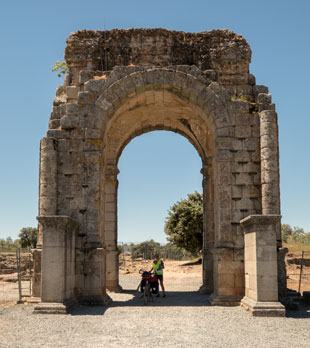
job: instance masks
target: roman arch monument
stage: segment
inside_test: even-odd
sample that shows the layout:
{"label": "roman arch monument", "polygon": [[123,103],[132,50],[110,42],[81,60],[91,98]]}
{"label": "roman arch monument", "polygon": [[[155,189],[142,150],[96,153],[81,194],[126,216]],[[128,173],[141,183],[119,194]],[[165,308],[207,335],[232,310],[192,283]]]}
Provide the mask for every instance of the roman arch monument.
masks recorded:
{"label": "roman arch monument", "polygon": [[118,161],[124,147],[135,137],[154,130],[166,130],[181,134],[194,146],[202,160],[202,183],[204,200],[203,280],[200,292],[214,305],[235,305],[240,303],[254,315],[284,315],[284,308],[278,300],[285,290],[285,273],[283,269],[283,253],[281,248],[278,137],[277,115],[267,87],[256,84],[254,76],[250,74],[251,49],[245,39],[229,30],[216,30],[198,33],[188,33],[158,29],[140,29],[118,30],[108,31],[79,31],[69,35],[65,52],[68,73],[64,80],[64,85],[57,88],[47,132],[40,145],[39,234],[38,248],[35,253],[34,295],[41,296],[41,302],[35,309],[39,312],[64,312],[69,305],[75,302],[86,304],[107,304],[111,300],[105,290],[121,291],[118,274],[117,219]]}

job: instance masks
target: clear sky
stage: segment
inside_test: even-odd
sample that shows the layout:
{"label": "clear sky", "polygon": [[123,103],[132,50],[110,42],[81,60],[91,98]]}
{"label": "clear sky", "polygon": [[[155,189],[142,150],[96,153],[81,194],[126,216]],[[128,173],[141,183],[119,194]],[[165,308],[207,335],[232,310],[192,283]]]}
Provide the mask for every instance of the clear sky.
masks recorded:
{"label": "clear sky", "polygon": [[[0,58],[0,110],[1,126],[0,149],[1,168],[0,173],[0,238],[16,237],[22,227],[36,226],[38,182],[39,142],[45,135],[56,86],[63,83],[51,70],[56,60],[63,60],[66,39],[71,32],[83,29],[99,30],[116,28],[155,27],[193,32],[227,28],[245,37],[252,49],[251,73],[255,75],[257,83],[268,86],[279,115],[282,222],[310,231],[309,183],[310,117],[309,107],[310,95],[310,28],[309,24],[310,0],[265,0],[179,1],[161,0],[154,1],[56,0],[2,0],[0,8],[0,31],[1,35]],[[165,242],[163,227],[168,208],[176,201],[196,190],[201,191],[200,159],[197,153],[185,138],[169,132],[152,132],[136,138],[125,148],[119,163],[119,241],[141,241],[152,238],[160,242]]]}

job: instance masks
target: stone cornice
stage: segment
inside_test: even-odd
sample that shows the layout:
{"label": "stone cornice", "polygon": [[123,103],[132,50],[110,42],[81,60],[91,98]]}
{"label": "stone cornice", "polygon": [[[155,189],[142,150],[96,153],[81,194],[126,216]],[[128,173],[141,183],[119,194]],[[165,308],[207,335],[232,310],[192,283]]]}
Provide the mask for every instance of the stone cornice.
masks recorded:
{"label": "stone cornice", "polygon": [[64,228],[62,229],[68,228],[73,229],[77,229],[80,225],[78,221],[68,216],[60,215],[52,215],[48,216],[38,216],[37,219],[44,227],[49,227]]}
{"label": "stone cornice", "polygon": [[277,223],[281,221],[281,215],[273,214],[270,214],[266,215],[250,215],[240,221],[241,226],[244,228],[255,224],[260,225],[268,225]]}

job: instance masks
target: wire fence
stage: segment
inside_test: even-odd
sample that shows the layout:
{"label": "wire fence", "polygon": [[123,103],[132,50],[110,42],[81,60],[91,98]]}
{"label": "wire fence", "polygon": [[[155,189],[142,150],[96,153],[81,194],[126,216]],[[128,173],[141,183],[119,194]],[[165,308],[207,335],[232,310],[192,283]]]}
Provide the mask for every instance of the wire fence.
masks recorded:
{"label": "wire fence", "polygon": [[31,286],[31,279],[33,272],[33,257],[30,249],[22,249],[8,250],[8,248],[0,248],[0,305],[3,305],[15,302],[20,303],[26,298],[31,296],[32,291]]}
{"label": "wire fence", "polygon": [[288,253],[286,260],[287,280],[287,284],[288,288],[291,288],[301,294],[305,291],[310,291],[310,251],[299,251],[301,252]]}

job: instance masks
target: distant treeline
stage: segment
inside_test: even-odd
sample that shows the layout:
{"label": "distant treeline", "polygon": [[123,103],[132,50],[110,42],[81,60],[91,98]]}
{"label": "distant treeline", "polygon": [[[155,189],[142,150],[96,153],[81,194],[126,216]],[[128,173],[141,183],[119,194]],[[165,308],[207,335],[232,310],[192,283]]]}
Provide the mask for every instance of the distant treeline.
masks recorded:
{"label": "distant treeline", "polygon": [[9,237],[5,239],[0,239],[0,251],[14,251],[19,248],[21,248],[20,241],[19,239],[14,240],[10,237]]}
{"label": "distant treeline", "polygon": [[[153,240],[149,240],[136,244],[131,243],[124,246],[119,245],[119,252],[121,253],[126,250],[130,252],[133,258],[137,258],[152,259],[156,253],[159,253],[160,257],[168,259],[181,260],[187,260],[199,256],[199,251],[195,254],[190,253],[183,249],[176,246],[171,242],[164,245],[158,243]],[[37,229],[29,227],[20,230],[19,238],[14,240],[10,236],[5,239],[0,238],[0,251],[13,251],[19,248],[35,248],[37,240]],[[283,242],[290,244],[295,244],[310,245],[310,232],[305,232],[303,228],[297,227],[292,227],[286,223],[281,225],[282,238]]]}
{"label": "distant treeline", "polygon": [[141,258],[149,260],[154,258],[155,254],[159,254],[160,258],[175,260],[188,260],[193,258],[199,256],[199,253],[194,255],[188,252],[184,249],[179,248],[172,244],[173,243],[168,243],[164,245],[158,243],[151,239],[151,240],[146,241],[136,244],[131,243],[126,245],[119,245],[119,253],[125,253],[130,254],[133,259]]}
{"label": "distant treeline", "polygon": [[37,243],[38,232],[37,228],[27,227],[25,227],[20,230],[20,232],[18,236],[19,238],[14,240],[10,237],[5,238],[7,239],[1,239],[0,237],[0,251],[13,251],[20,248],[27,250],[29,248],[35,248]]}
{"label": "distant treeline", "polygon": [[282,238],[283,242],[290,244],[295,244],[310,245],[310,232],[305,232],[303,228],[297,227],[293,227],[293,229],[290,225],[286,224],[282,224],[281,226]]}

